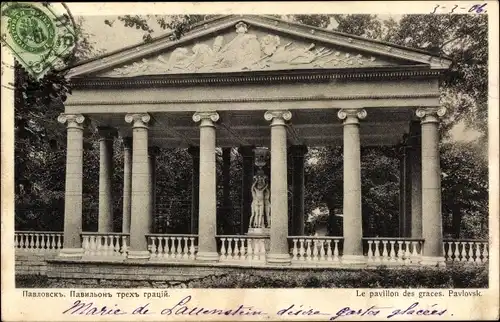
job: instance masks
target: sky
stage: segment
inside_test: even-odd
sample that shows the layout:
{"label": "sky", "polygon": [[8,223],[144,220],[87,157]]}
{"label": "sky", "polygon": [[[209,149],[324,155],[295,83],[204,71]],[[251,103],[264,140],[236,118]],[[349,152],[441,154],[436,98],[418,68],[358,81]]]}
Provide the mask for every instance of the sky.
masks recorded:
{"label": "sky", "polygon": [[[84,30],[91,35],[90,39],[96,49],[101,53],[110,52],[132,45],[137,44],[142,42],[143,31],[124,26],[123,22],[118,20],[116,16],[86,16],[74,17],[77,19],[82,19],[82,26]],[[476,139],[480,136],[479,132],[469,129],[464,123],[460,123],[451,129],[451,136],[453,140],[462,141],[471,141]],[[159,27],[155,22],[153,18],[149,20],[154,31],[152,34],[153,38],[159,36],[167,32]],[[386,19],[391,17],[398,21],[402,15],[379,15],[380,19]],[[327,29],[335,28],[336,23],[333,19]],[[108,20],[112,22],[112,27],[105,24],[104,20]]]}

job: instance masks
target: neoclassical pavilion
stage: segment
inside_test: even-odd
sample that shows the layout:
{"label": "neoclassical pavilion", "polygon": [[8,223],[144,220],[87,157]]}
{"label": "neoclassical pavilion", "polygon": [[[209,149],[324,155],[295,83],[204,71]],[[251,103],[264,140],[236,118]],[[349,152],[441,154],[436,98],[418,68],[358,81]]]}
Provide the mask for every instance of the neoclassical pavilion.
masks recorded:
{"label": "neoclassical pavilion", "polygon": [[[67,152],[64,239],[59,257],[80,260],[102,258],[138,262],[188,262],[221,265],[227,262],[254,265],[344,265],[379,263],[440,265],[454,252],[468,261],[481,261],[487,258],[486,245],[444,243],[442,234],[440,166],[438,124],[445,111],[440,106],[438,84],[440,75],[450,66],[450,60],[421,51],[341,33],[288,22],[266,16],[234,15],[212,19],[197,25],[179,40],[173,41],[167,36],[149,43],[123,49],[72,67],[69,74],[74,90],[58,120],[67,125]],[[216,147],[239,147],[244,157],[243,189],[250,190],[253,168],[252,147],[268,147],[270,154],[271,225],[269,235],[251,235],[217,236],[216,231]],[[362,232],[360,146],[401,145],[405,145],[405,157],[402,161],[400,238],[364,238]],[[200,171],[193,176],[199,183],[197,230],[189,234],[152,234],[150,230],[155,200],[155,147],[192,147]],[[343,236],[316,237],[303,235],[303,158],[306,146],[343,146]],[[100,134],[99,229],[97,233],[82,232],[82,182],[83,130],[88,122],[94,122]],[[111,232],[111,209],[112,141],[118,135],[124,139],[123,230],[120,234]],[[289,214],[287,191],[287,150],[294,154],[294,212]],[[294,224],[291,237],[288,228],[290,215]],[[249,217],[247,205],[243,210]]]}

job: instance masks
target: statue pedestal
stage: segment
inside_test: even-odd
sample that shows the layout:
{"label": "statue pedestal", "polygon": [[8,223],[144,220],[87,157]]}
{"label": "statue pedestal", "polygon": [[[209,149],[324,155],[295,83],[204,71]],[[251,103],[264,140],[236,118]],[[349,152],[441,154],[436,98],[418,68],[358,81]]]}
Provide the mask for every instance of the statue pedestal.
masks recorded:
{"label": "statue pedestal", "polygon": [[249,228],[247,235],[252,236],[259,236],[266,237],[270,236],[270,229],[268,228]]}
{"label": "statue pedestal", "polygon": [[269,240],[270,234],[270,229],[268,228],[249,228],[247,235],[253,237],[253,239],[260,239],[260,238],[264,240],[265,249],[266,255],[269,251],[270,247],[270,238]]}

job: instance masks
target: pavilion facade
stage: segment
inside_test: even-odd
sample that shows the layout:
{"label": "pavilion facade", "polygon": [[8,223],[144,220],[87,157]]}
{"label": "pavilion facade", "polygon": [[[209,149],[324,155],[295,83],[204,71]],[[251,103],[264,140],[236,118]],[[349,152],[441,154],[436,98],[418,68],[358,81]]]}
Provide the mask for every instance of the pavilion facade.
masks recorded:
{"label": "pavilion facade", "polygon": [[[485,259],[486,245],[448,243],[443,241],[441,211],[441,180],[438,127],[445,110],[439,103],[439,76],[450,67],[450,60],[416,50],[262,16],[227,16],[206,21],[196,26],[178,41],[161,38],[150,43],[124,49],[73,67],[68,74],[75,88],[58,120],[67,125],[67,156],[64,234],[60,257],[81,260],[103,258],[124,261],[146,261],[217,263],[231,262],[246,265],[346,265],[387,263],[425,265],[443,265],[449,253],[457,252],[472,261]],[[253,147],[269,147],[270,166],[271,223],[268,235],[218,236],[216,229],[216,147],[238,147],[243,157],[243,191],[250,191],[254,164]],[[402,163],[400,238],[364,238],[362,228],[360,146],[394,145],[404,143],[405,156]],[[343,146],[343,236],[304,236],[304,156],[307,146]],[[189,147],[194,161],[193,180],[198,181],[193,197],[197,230],[189,234],[151,234],[155,203],[155,157],[158,147]],[[83,131],[89,122],[96,124],[100,138],[99,220],[97,233],[82,232],[82,191]],[[121,234],[112,232],[112,208],[111,189],[113,140],[121,135],[124,144],[123,225]],[[293,161],[294,211],[288,212],[287,155],[291,150]],[[242,216],[249,216],[251,197],[249,192],[243,194]]]}

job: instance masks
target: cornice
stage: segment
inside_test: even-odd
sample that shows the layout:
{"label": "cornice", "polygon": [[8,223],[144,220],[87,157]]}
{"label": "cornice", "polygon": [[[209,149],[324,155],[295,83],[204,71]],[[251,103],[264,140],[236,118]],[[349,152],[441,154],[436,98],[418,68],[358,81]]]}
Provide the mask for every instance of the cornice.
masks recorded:
{"label": "cornice", "polygon": [[75,78],[70,81],[74,88],[130,88],[153,87],[184,86],[191,86],[211,84],[225,85],[244,84],[256,84],[308,82],[329,82],[335,80],[372,80],[381,79],[392,80],[426,78],[436,78],[441,75],[441,71],[428,69],[420,70],[410,68],[403,70],[357,71],[353,69],[338,71],[318,71],[302,70],[293,72],[255,73],[247,74],[243,73],[223,74],[208,74],[170,75],[115,78],[93,78],[89,77],[83,78]]}

